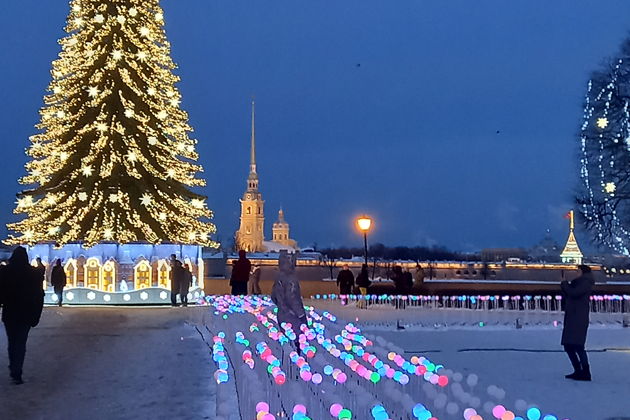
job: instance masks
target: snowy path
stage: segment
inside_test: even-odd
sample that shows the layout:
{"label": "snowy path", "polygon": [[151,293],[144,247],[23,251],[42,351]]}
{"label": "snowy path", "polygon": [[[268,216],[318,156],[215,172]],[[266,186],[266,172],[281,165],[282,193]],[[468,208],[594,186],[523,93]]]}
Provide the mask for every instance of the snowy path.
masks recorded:
{"label": "snowy path", "polygon": [[[53,308],[45,308],[40,326],[32,330],[27,348],[24,377],[26,384],[17,387],[9,383],[8,374],[0,376],[0,418],[25,420],[36,419],[204,419],[214,418],[214,389],[212,371],[207,368],[212,362],[206,345],[190,322],[199,323],[205,310],[201,308]],[[3,330],[0,339],[0,364],[6,366],[6,337]]]}

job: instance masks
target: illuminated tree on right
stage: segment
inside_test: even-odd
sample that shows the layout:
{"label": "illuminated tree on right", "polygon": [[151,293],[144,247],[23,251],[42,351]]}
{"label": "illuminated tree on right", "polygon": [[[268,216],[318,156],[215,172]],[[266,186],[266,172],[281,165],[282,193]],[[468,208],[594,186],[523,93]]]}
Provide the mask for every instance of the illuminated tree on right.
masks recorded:
{"label": "illuminated tree on right", "polygon": [[579,210],[586,227],[593,235],[594,241],[625,255],[630,255],[630,69],[630,39],[624,42],[617,57],[611,60],[608,65],[593,73],[588,85],[580,134],[580,173],[582,181],[581,188],[576,198]]}

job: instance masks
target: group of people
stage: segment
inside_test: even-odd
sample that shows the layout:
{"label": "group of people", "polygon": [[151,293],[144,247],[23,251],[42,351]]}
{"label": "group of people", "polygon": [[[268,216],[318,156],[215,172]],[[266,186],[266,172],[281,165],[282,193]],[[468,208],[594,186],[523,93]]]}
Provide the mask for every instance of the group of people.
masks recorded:
{"label": "group of people", "polygon": [[368,265],[363,264],[360,272],[355,279],[354,275],[347,264],[344,264],[337,277],[336,283],[342,297],[342,305],[347,305],[347,300],[346,296],[350,294],[357,294],[366,295],[369,288],[372,282],[370,281],[368,271]]}
{"label": "group of people", "polygon": [[[30,264],[25,247],[16,247],[7,264],[0,266],[0,305],[2,309],[2,320],[7,334],[10,377],[14,384],[23,384],[22,373],[28,335],[31,329],[39,324],[44,301],[43,281],[45,270],[40,259],[35,267]],[[561,342],[575,371],[565,378],[581,381],[591,381],[591,372],[585,346],[589,323],[590,297],[594,283],[594,278],[589,266],[580,264],[581,275],[571,281],[562,281],[561,286],[565,304],[565,313]],[[279,271],[272,289],[271,298],[278,308],[277,317],[279,326],[299,331],[301,324],[306,324],[306,314],[302,299],[300,285],[295,272],[295,257],[284,251],[279,255]],[[189,269],[172,255],[171,259],[172,273],[171,281],[172,289],[171,297],[173,306],[177,306],[176,295],[180,295],[181,304],[186,307],[188,290],[192,284],[192,275]],[[247,260],[245,252],[240,251],[239,260],[235,262],[231,280],[233,294],[247,295],[247,284],[251,275],[256,271],[251,271],[251,262]],[[51,282],[61,305],[63,288],[66,282],[66,277],[60,260],[56,260],[51,275]],[[355,286],[355,277],[345,264],[336,279],[342,295],[351,294]],[[394,267],[394,278],[397,290],[408,291],[414,283],[400,267]],[[363,265],[360,273],[356,279],[356,284],[361,294],[366,294],[370,284],[367,265]],[[260,270],[255,277],[256,294],[260,294]],[[297,339],[294,344],[298,353],[301,349]]]}
{"label": "group of people", "polygon": [[189,267],[176,258],[176,254],[171,254],[170,260],[171,270],[170,274],[171,286],[171,304],[173,307],[177,307],[177,296],[179,294],[181,306],[186,307],[188,304],[188,294],[193,282],[193,277]]}
{"label": "group of people", "polygon": [[250,260],[246,258],[246,253],[244,250],[240,250],[238,260],[234,260],[232,264],[232,271],[230,277],[231,295],[246,295],[250,294],[254,295],[258,295],[262,294],[260,285],[261,271],[260,267],[257,265],[252,265]]}

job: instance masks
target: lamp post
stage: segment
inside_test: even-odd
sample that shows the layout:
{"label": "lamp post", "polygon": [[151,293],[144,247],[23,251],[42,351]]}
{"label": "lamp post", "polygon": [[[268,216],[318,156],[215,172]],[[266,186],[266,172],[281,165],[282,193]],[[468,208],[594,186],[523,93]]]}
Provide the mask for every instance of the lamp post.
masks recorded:
{"label": "lamp post", "polygon": [[369,217],[364,215],[357,219],[357,225],[359,229],[364,235],[364,248],[365,264],[368,265],[368,258],[367,237],[367,233],[370,229],[372,225],[372,219]]}

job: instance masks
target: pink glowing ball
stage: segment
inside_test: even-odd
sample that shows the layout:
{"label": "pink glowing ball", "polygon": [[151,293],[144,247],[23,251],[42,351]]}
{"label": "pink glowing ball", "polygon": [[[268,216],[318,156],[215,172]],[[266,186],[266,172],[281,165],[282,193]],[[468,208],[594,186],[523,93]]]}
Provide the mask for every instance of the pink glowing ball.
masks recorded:
{"label": "pink glowing ball", "polygon": [[318,385],[323,381],[323,378],[321,374],[317,373],[313,375],[312,376],[312,382]]}
{"label": "pink glowing ball", "polygon": [[256,406],[256,411],[259,412],[269,412],[269,407],[268,403],[264,402],[258,402]]}
{"label": "pink glowing ball", "polygon": [[275,416],[271,415],[273,414],[268,413],[264,415],[261,420],[275,420]]}
{"label": "pink glowing ball", "polygon": [[286,382],[286,378],[284,374],[278,374],[274,379],[275,383],[278,385],[282,385]]}
{"label": "pink glowing ball", "polygon": [[312,379],[312,375],[309,371],[305,370],[302,370],[300,373],[300,375],[301,379],[305,381],[309,381]]}
{"label": "pink glowing ball", "polygon": [[304,405],[300,404],[296,404],[293,409],[293,414],[299,413],[306,414],[306,408]]}
{"label": "pink glowing ball", "polygon": [[336,381],[340,383],[345,383],[347,381],[347,377],[345,373],[342,372],[337,376]]}
{"label": "pink glowing ball", "polygon": [[429,382],[434,385],[438,384],[439,379],[439,375],[435,374],[432,374],[430,378],[429,377]]}
{"label": "pink glowing ball", "polygon": [[506,411],[505,407],[501,405],[498,405],[493,408],[492,413],[495,418],[500,420],[505,413]]}
{"label": "pink glowing ball", "polygon": [[438,381],[438,385],[442,387],[444,387],[448,385],[449,380],[447,376],[439,376]]}
{"label": "pink glowing ball", "polygon": [[387,378],[392,379],[395,373],[395,370],[391,368],[389,368],[386,370],[386,374]]}
{"label": "pink glowing ball", "polygon": [[332,404],[329,411],[332,417],[338,417],[339,414],[343,408],[341,404],[335,403],[336,404]]}

